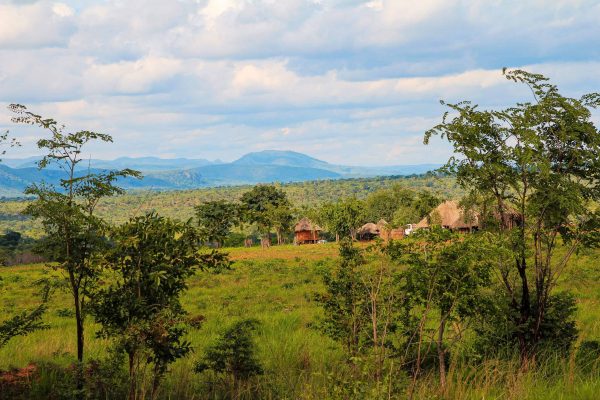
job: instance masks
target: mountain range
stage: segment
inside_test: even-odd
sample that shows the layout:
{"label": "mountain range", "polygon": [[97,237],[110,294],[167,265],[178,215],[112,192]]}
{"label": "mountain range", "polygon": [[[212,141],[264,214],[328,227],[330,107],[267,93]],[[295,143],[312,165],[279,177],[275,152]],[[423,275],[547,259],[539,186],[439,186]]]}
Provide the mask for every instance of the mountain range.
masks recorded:
{"label": "mountain range", "polygon": [[[165,190],[188,189],[204,187],[280,182],[294,182],[315,180],[381,176],[421,174],[439,168],[440,164],[425,164],[376,167],[347,166],[331,164],[298,152],[289,151],[267,150],[265,151],[249,153],[230,163],[200,159],[165,159],[154,157],[123,157],[112,160],[91,160],[80,163],[82,171],[96,171],[129,168],[143,171],[144,178],[140,180],[134,179],[125,179],[118,183],[126,189],[146,189]],[[64,174],[57,166],[39,170],[36,163],[41,157],[31,157],[21,159],[4,159],[0,165],[0,195],[7,197],[21,196],[24,188],[32,183],[44,181],[55,185]]]}

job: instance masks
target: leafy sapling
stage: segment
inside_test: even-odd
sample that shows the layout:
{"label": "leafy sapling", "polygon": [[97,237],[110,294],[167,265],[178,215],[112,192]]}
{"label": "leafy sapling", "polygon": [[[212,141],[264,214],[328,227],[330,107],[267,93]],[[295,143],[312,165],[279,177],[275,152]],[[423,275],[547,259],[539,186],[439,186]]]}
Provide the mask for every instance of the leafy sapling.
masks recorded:
{"label": "leafy sapling", "polygon": [[99,201],[103,198],[123,193],[122,189],[116,185],[117,180],[129,177],[141,178],[140,172],[127,169],[116,171],[95,171],[82,166],[83,154],[89,144],[96,142],[113,142],[110,135],[89,131],[65,132],[65,127],[58,124],[55,120],[44,118],[27,110],[25,106],[14,104],[8,108],[14,113],[13,122],[37,126],[50,133],[49,137],[38,140],[37,146],[47,154],[37,163],[40,169],[47,168],[51,163],[59,167],[63,175],[58,186],[43,183],[33,184],[26,188],[25,194],[36,197],[25,209],[24,213],[41,222],[45,235],[40,242],[40,247],[48,258],[55,263],[50,267],[59,269],[64,273],[72,299],[75,313],[78,370],[77,379],[77,388],[81,399],[83,387],[83,374],[81,368],[84,358],[84,323],[90,294],[99,279],[100,271],[97,261],[98,257],[106,247],[104,236],[106,222],[95,213]]}
{"label": "leafy sapling", "polygon": [[254,376],[263,374],[264,370],[257,357],[255,346],[252,335],[259,326],[259,321],[252,319],[245,319],[235,323],[227,329],[220,337],[215,344],[211,346],[207,349],[203,358],[196,364],[195,370],[198,374],[209,370],[219,374],[224,374],[233,379],[234,384],[247,380]]}

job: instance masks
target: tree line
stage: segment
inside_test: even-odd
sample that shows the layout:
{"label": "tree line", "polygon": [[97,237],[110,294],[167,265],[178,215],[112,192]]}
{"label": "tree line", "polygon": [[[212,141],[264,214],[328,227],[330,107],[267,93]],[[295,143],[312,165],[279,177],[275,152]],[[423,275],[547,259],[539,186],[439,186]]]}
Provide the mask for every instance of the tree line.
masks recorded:
{"label": "tree line", "polygon": [[311,221],[325,229],[325,234],[338,242],[340,238],[349,237],[356,239],[356,231],[367,222],[377,222],[383,218],[391,227],[401,227],[409,223],[416,223],[431,212],[443,199],[429,191],[416,191],[397,185],[375,191],[362,200],[355,197],[346,197],[314,206],[294,207],[282,189],[272,185],[258,185],[242,194],[239,201],[218,200],[205,202],[195,207],[195,214],[201,233],[208,243],[221,247],[226,243],[239,244],[229,239],[234,235],[241,235],[247,245],[247,240],[255,235],[259,236],[262,247],[271,245],[271,236],[274,232],[278,244],[289,242],[295,224],[303,217],[308,217]]}

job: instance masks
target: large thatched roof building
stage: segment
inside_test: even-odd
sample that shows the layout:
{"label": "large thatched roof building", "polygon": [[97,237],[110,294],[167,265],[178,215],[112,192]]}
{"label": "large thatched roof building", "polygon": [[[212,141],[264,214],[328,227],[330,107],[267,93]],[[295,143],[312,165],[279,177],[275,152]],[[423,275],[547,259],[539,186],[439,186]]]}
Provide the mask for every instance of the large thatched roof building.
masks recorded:
{"label": "large thatched roof building", "polygon": [[415,227],[415,229],[429,228],[432,225],[439,225],[444,228],[461,232],[471,232],[479,228],[479,216],[473,213],[468,213],[459,206],[458,202],[454,201],[445,201],[437,207],[426,217],[421,220]]}
{"label": "large thatched roof building", "polygon": [[319,226],[313,223],[307,218],[302,218],[296,225],[294,229],[295,234],[295,238],[294,240],[295,244],[300,244],[315,243],[320,241],[319,234],[322,230]]}

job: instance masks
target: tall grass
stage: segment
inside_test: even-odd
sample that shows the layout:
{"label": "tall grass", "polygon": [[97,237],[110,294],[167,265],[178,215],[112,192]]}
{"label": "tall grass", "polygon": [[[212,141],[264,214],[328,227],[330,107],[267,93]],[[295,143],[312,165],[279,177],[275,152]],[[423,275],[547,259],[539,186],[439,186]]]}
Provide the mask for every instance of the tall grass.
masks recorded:
{"label": "tall grass", "polygon": [[[161,397],[167,399],[287,399],[408,398],[410,379],[397,363],[391,365],[383,382],[379,385],[348,362],[340,345],[327,338],[314,326],[322,311],[313,300],[314,294],[322,289],[320,272],[332,266],[335,249],[334,245],[316,246],[285,246],[268,249],[240,249],[232,251],[232,256],[238,260],[232,270],[217,274],[209,272],[198,273],[191,279],[182,303],[191,316],[203,321],[200,327],[189,331],[188,338],[195,349],[191,355],[175,363],[162,386]],[[568,354],[542,360],[534,367],[524,371],[515,361],[490,360],[475,365],[454,358],[449,370],[447,387],[445,393],[440,392],[435,371],[427,371],[417,382],[412,394],[414,399],[594,399],[600,398],[600,372],[595,368],[584,372]],[[69,315],[71,302],[67,293],[58,291],[54,295],[44,321],[51,327],[24,337],[16,338],[0,351],[0,369],[25,366],[32,362],[37,363],[41,370],[28,398],[69,397],[65,392],[56,392],[65,379],[64,370],[76,360],[74,317]],[[248,317],[257,319],[262,323],[256,334],[257,353],[266,373],[234,387],[223,377],[207,372],[196,374],[192,371],[195,362],[226,327],[237,320]],[[577,255],[570,273],[561,280],[560,287],[574,290],[579,300],[578,322],[581,340],[600,340],[600,270],[595,261],[600,252],[588,251]],[[0,307],[4,315],[35,305],[38,300],[33,283],[41,277],[56,274],[40,265],[0,268]],[[86,327],[86,359],[106,359],[111,342],[94,337],[97,326],[89,318]]]}

